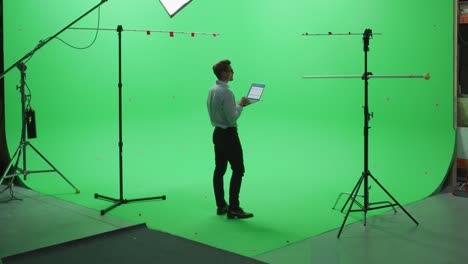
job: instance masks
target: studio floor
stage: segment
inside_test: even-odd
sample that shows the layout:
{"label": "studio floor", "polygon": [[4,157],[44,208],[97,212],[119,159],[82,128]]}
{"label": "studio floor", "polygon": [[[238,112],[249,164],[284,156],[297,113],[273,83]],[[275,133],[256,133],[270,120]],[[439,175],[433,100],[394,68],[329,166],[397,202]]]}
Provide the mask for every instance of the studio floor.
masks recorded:
{"label": "studio floor", "polygon": [[[456,196],[449,192],[442,192],[404,207],[419,222],[416,226],[403,211],[397,208],[397,213],[390,212],[368,218],[366,227],[361,221],[345,226],[341,237],[337,239],[338,230],[333,230],[254,257],[257,260],[273,264],[338,263],[381,263],[465,263],[468,256],[468,234],[465,230],[468,223],[468,198]],[[110,216],[100,216],[99,211],[86,208],[24,188],[15,186],[13,190],[14,196],[23,200],[14,200],[7,203],[0,203],[0,258],[6,257],[26,252],[131,226],[135,224]],[[0,200],[5,200],[11,197],[10,190],[0,193]],[[352,213],[356,215],[363,213]]]}

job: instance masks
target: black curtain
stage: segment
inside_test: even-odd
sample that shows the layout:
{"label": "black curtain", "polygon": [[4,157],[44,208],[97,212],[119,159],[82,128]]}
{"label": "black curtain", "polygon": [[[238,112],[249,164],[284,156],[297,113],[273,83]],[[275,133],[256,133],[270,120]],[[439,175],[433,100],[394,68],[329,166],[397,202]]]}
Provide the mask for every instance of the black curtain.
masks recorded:
{"label": "black curtain", "polygon": [[[6,142],[5,123],[5,109],[4,82],[4,78],[1,78],[0,81],[0,177],[2,177],[5,171],[10,160],[10,156],[8,150]],[[3,73],[4,71],[4,44],[3,16],[4,18],[3,11],[3,0],[0,0],[0,12],[1,16],[0,23],[0,72]]]}

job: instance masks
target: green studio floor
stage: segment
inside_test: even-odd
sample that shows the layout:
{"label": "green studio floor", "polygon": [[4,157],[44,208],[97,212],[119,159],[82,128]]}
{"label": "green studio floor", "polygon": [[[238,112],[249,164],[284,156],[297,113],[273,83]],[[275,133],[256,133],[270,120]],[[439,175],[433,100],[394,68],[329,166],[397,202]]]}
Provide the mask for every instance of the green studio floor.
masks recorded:
{"label": "green studio floor", "polygon": [[[283,247],[269,252],[253,256],[253,258],[269,263],[287,264],[326,263],[382,263],[462,263],[468,256],[466,249],[468,238],[465,231],[468,218],[468,199],[454,196],[450,193],[443,192],[404,207],[420,222],[419,226],[414,225],[400,209],[397,214],[385,213],[368,219],[368,226],[364,228],[360,221],[346,226],[340,239],[336,239],[337,229]],[[100,216],[98,211],[79,206],[56,198],[19,187],[14,187],[14,194],[23,200],[0,204],[0,257],[4,257],[117,229],[135,224],[110,216]],[[0,199],[5,199],[11,197],[7,191],[1,194]],[[133,207],[129,203],[123,206]],[[254,223],[256,219],[248,220]]]}

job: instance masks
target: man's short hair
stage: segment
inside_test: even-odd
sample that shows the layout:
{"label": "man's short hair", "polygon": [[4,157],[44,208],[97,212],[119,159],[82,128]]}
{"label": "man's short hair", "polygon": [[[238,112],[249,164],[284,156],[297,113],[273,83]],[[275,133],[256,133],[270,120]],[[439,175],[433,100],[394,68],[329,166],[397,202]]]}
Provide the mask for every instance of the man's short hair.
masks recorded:
{"label": "man's short hair", "polygon": [[229,71],[231,62],[229,61],[231,60],[222,60],[218,62],[213,66],[213,71],[217,78],[219,79],[222,77],[222,73],[225,72]]}

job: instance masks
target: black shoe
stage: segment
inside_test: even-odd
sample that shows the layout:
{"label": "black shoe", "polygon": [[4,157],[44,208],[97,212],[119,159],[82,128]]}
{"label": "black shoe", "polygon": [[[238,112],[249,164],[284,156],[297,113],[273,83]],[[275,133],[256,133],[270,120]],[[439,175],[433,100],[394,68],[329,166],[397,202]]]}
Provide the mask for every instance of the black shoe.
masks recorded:
{"label": "black shoe", "polygon": [[236,209],[229,209],[227,213],[227,218],[229,219],[240,218],[238,219],[250,218],[254,216],[252,213],[248,213],[244,212],[242,208],[238,208]]}
{"label": "black shoe", "polygon": [[228,207],[227,205],[223,207],[218,207],[217,210],[217,215],[223,215],[227,213],[228,211]]}

